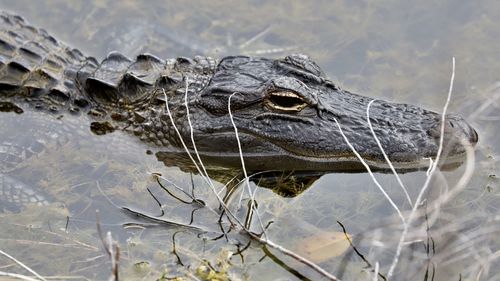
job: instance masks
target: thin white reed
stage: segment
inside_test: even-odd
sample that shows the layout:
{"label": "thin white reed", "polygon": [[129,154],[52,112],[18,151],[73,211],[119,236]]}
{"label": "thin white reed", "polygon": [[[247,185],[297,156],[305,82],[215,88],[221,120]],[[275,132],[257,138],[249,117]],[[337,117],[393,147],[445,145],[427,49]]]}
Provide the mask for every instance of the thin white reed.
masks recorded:
{"label": "thin white reed", "polygon": [[395,176],[399,184],[405,195],[407,200],[411,207],[413,207],[413,204],[406,188],[394,167],[392,163],[381,144],[379,138],[377,137],[372,125],[370,118],[370,109],[371,105],[377,100],[374,99],[368,103],[366,111],[367,121],[371,132],[375,140],[383,155],[391,170]]}
{"label": "thin white reed", "polygon": [[403,230],[397,247],[396,252],[391,265],[388,272],[387,277],[390,279],[392,276],[397,265],[408,230],[415,215],[418,207],[425,193],[430,185],[430,182],[435,171],[438,165],[443,148],[444,138],[445,123],[446,119],[446,114],[451,98],[453,87],[455,75],[455,56],[452,59],[452,73],[451,75],[449,89],[446,101],[443,110],[441,118],[441,125],[439,145],[436,157],[432,164],[432,168],[431,168],[424,184],[418,195],[413,207],[411,211],[409,216],[408,223],[403,225]]}

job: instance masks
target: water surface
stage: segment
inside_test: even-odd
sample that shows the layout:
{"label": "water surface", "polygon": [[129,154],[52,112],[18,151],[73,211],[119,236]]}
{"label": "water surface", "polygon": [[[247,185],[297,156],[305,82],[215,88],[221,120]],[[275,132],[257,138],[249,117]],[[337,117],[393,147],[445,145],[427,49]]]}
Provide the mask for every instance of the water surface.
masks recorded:
{"label": "water surface", "polygon": [[[22,15],[35,26],[46,28],[56,38],[102,60],[112,49],[131,57],[146,51],[163,58],[200,55],[219,57],[240,54],[280,57],[290,53],[305,53],[312,57],[336,83],[349,90],[377,98],[415,104],[441,112],[448,90],[452,56],[456,57],[457,64],[454,90],[449,110],[466,118],[478,131],[480,141],[476,147],[474,172],[469,182],[459,190],[456,185],[466,168],[440,173],[432,183],[420,209],[429,211],[418,217],[407,238],[393,280],[498,280],[498,208],[499,204],[498,175],[499,128],[498,103],[500,97],[499,72],[500,4],[494,1],[429,1],[414,3],[395,1],[366,2],[362,1],[254,1],[226,3],[222,1],[199,2],[194,1],[1,1],[0,8]],[[120,274],[124,280],[150,280],[179,277],[189,280],[211,272],[221,278],[260,280],[321,279],[318,273],[277,251],[250,241],[248,236],[236,233],[221,237],[215,200],[203,179],[174,167],[166,167],[146,152],[147,147],[119,133],[97,137],[83,128],[81,134],[62,138],[47,144],[48,149],[32,158],[17,170],[17,178],[41,189],[54,199],[54,203],[43,207],[31,206],[19,213],[0,213],[0,249],[12,255],[44,276],[70,280],[104,280],[111,274],[111,262],[104,250],[97,224],[104,236],[109,230],[120,247]],[[266,232],[269,239],[313,260],[326,270],[344,280],[371,280],[377,263],[382,276],[387,276],[402,229],[396,212],[367,174],[333,174],[323,176],[299,196],[287,199],[261,187],[256,194],[263,223],[273,221]],[[213,210],[182,203],[164,192],[150,173],[160,173],[168,180],[187,190],[195,187],[197,197],[203,199]],[[0,114],[0,123],[9,125],[3,134],[20,134],[27,139],[41,129],[36,116]],[[393,175],[375,174],[406,218],[411,208]],[[163,203],[167,220],[185,225],[152,226],[155,222],[129,216],[118,207],[125,206],[153,215],[160,215],[160,209],[147,188]],[[414,203],[426,177],[424,171],[401,175]],[[1,271],[30,275],[10,260],[0,256]],[[360,255],[343,238],[342,227],[343,223]],[[433,203],[444,198],[444,202],[433,210]],[[234,194],[233,205],[238,205],[239,194]],[[53,127],[65,120],[51,120]]]}

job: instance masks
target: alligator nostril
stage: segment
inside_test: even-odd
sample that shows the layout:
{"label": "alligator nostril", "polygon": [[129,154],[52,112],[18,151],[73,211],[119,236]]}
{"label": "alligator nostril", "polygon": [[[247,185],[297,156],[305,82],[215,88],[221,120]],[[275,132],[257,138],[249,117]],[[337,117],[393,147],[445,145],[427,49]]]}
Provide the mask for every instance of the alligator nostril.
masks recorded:
{"label": "alligator nostril", "polygon": [[476,131],[477,130],[475,130],[471,128],[472,132],[471,136],[470,141],[472,144],[476,144],[478,141],[478,135]]}

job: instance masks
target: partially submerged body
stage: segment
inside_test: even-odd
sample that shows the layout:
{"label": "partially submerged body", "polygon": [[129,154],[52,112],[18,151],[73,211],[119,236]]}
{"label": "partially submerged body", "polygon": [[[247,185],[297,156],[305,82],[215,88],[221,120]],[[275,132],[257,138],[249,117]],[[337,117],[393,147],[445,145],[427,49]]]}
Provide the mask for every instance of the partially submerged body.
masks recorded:
{"label": "partially submerged body", "polygon": [[[291,55],[281,59],[240,56],[225,57],[219,61],[208,57],[182,58],[163,60],[148,54],[140,55],[134,61],[118,53],[112,53],[101,62],[59,42],[44,31],[28,25],[22,18],[5,13],[0,13],[0,111],[20,113],[33,109],[43,114],[58,117],[70,114],[80,119],[83,124],[99,135],[121,130],[147,144],[162,162],[180,166],[171,159],[186,158],[186,148],[192,155],[197,151],[205,166],[232,169],[241,169],[240,153],[233,124],[237,127],[247,171],[285,170],[318,172],[333,171],[356,172],[365,170],[341,134],[338,124],[355,149],[373,170],[386,171],[389,167],[368,126],[366,109],[372,99],[341,89],[327,78],[315,62],[303,55]],[[438,151],[442,115],[411,105],[377,101],[371,105],[370,120],[384,150],[398,171],[426,169],[429,163],[428,158],[435,158]],[[450,167],[458,166],[462,161],[466,150],[464,146],[474,145],[478,139],[476,132],[460,116],[446,115],[444,136],[446,147],[443,164]],[[8,171],[2,167],[0,174],[3,178]]]}

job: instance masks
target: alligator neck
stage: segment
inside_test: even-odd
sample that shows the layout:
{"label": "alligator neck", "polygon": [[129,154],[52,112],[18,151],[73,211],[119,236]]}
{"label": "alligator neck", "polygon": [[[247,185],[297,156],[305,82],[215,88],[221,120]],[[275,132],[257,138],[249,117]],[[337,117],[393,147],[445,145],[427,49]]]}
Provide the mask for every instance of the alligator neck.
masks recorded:
{"label": "alligator neck", "polygon": [[203,57],[162,60],[150,54],[140,54],[134,61],[116,52],[111,53],[100,63],[92,57],[84,56],[78,49],[73,49],[58,41],[44,31],[31,26],[20,17],[0,11],[0,23],[2,27],[0,31],[0,93],[3,103],[0,107],[4,111],[21,111],[17,108],[26,105],[55,114],[89,114],[96,118],[109,118],[115,121],[122,121],[132,111],[140,114],[157,104],[157,97],[163,96],[163,91],[172,96],[184,91],[185,77],[190,81],[190,89],[195,90],[200,89],[207,83],[217,64],[214,59]]}

